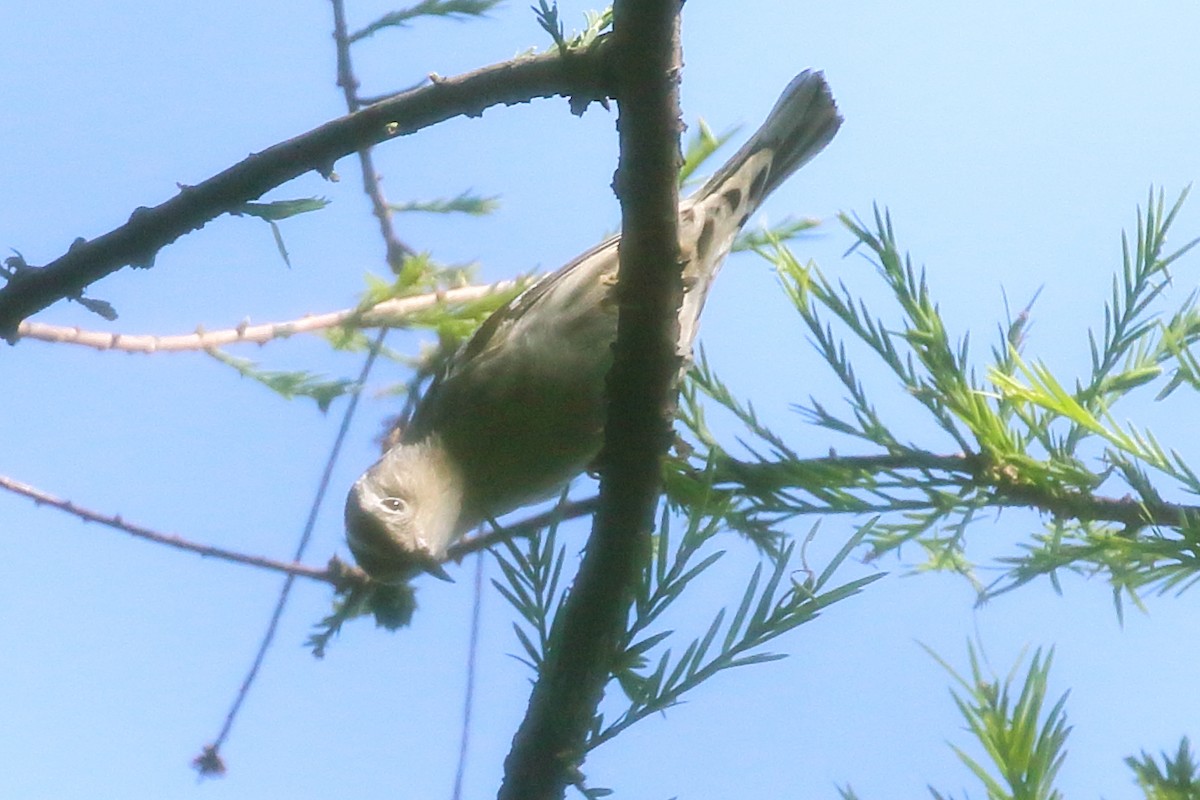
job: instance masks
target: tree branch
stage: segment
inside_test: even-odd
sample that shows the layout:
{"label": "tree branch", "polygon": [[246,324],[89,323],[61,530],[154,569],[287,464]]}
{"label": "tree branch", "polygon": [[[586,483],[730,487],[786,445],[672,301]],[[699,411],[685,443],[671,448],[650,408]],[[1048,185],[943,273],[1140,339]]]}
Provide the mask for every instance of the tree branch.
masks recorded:
{"label": "tree branch", "polygon": [[295,562],[286,562],[259,556],[250,555],[213,546],[196,543],[177,535],[164,533],[124,520],[121,516],[104,514],[55,496],[19,481],[0,475],[0,487],[33,500],[36,504],[51,506],[86,521],[100,524],[132,535],[138,538],[205,556],[336,584],[333,574],[335,570],[330,567],[319,569]]}
{"label": "tree branch", "polygon": [[567,784],[580,782],[586,739],[625,634],[629,604],[650,550],[650,538],[661,480],[661,460],[670,442],[679,367],[677,314],[682,297],[682,272],[677,231],[680,118],[678,92],[680,0],[626,0],[614,4],[615,73],[618,88],[620,149],[617,190],[622,206],[618,332],[608,384],[609,404],[601,463],[601,500],[582,565],[561,613],[556,616],[543,667],[505,766],[505,777],[498,796],[504,800],[538,800],[562,797]]}
{"label": "tree branch", "polygon": [[[1180,504],[1133,496],[1118,498],[1074,488],[1057,487],[1051,491],[1036,484],[1008,481],[986,456],[957,454],[945,455],[913,450],[898,454],[838,456],[780,461],[743,461],[727,456],[720,459],[714,482],[715,486],[732,486],[737,495],[762,501],[767,512],[777,505],[793,514],[857,514],[932,510],[933,504],[926,498],[917,497],[907,501],[891,493],[877,503],[850,494],[857,489],[877,490],[876,483],[880,475],[914,471],[930,476],[922,485],[915,482],[909,488],[918,492],[942,475],[953,485],[985,495],[988,508],[1029,508],[1059,519],[1118,524],[1134,530],[1144,527],[1181,528],[1189,518],[1200,518],[1200,505]],[[792,492],[815,492],[838,496],[839,506],[815,502],[801,507]]]}
{"label": "tree branch", "polygon": [[[160,544],[202,556],[328,583],[339,589],[345,584],[364,585],[370,581],[365,572],[341,561],[335,555],[324,568],[248,554],[194,541],[175,534],[165,533],[126,520],[119,514],[106,514],[59,497],[8,476],[0,475],[0,488],[30,499],[37,505],[50,506],[87,522],[96,523],[153,543]],[[598,499],[591,497],[582,500],[559,503],[553,508],[507,526],[462,539],[450,548],[445,561],[461,562],[466,556],[487,549],[506,539],[527,536],[558,522],[594,513]]]}
{"label": "tree branch", "polygon": [[79,345],[101,350],[144,353],[206,350],[231,344],[244,343],[262,344],[275,339],[332,328],[350,322],[363,329],[386,324],[390,327],[404,327],[406,318],[414,316],[442,304],[468,303],[490,295],[517,290],[527,283],[524,279],[501,281],[493,284],[468,286],[383,301],[367,310],[352,308],[306,316],[292,320],[254,325],[244,322],[233,328],[206,331],[198,328],[194,333],[159,336],[88,330],[73,326],[59,326],[27,321],[22,322],[18,329],[19,337],[49,342]]}
{"label": "tree branch", "polygon": [[[979,457],[915,452],[902,455],[836,456],[800,460],[787,466],[786,473],[825,476],[818,488],[833,491],[852,490],[879,473],[906,470],[952,473],[968,478],[979,491],[990,492],[988,506],[998,508],[1028,508],[1063,519],[1116,523],[1133,530],[1146,527],[1180,528],[1188,518],[1200,518],[1200,505],[1153,502],[1133,497],[1120,498],[1083,492],[1045,493],[1034,488],[992,484],[980,477]],[[119,514],[107,514],[78,504],[1,474],[0,488],[90,522],[94,522],[152,542],[208,557],[338,585],[358,569],[334,561],[324,568],[233,551],[155,530],[126,520]],[[460,562],[469,555],[485,550],[504,540],[528,536],[554,523],[595,513],[600,503],[595,496],[561,503],[545,511],[500,528],[464,538],[449,548],[445,562]],[[770,462],[743,462],[732,459],[723,462],[718,484],[732,480],[744,496],[766,498],[792,489],[811,490],[819,485],[809,481],[788,482],[769,477],[783,465]],[[838,508],[822,506],[796,512],[806,514],[854,514],[929,510],[929,501],[916,499],[906,505],[894,498],[887,503],[854,505]],[[841,480],[831,481],[831,470],[841,473]]]}
{"label": "tree branch", "polygon": [[[371,148],[365,148],[358,153],[362,175],[363,187],[372,205],[373,214],[377,219],[386,250],[386,261],[394,274],[400,274],[405,258],[414,252],[396,236],[392,221],[392,212],[383,194],[379,176],[375,169]],[[353,38],[348,34],[343,0],[333,0],[334,38],[337,54],[337,85],[342,89],[348,111],[352,113],[361,109],[364,104],[358,94],[360,83],[353,71],[350,50]]]}
{"label": "tree branch", "polygon": [[127,223],[93,240],[77,239],[63,256],[42,267],[28,266],[20,259],[8,259],[7,282],[0,290],[0,337],[16,342],[20,321],[64,298],[81,300],[86,286],[126,266],[150,267],[159,249],[219,216],[312,169],[329,176],[336,161],[344,156],[459,115],[478,116],[491,105],[524,103],[536,97],[569,96],[576,110],[612,94],[603,63],[607,47],[600,43],[570,51],[567,57],[554,53],[515,59],[452,78],[437,78],[429,85],[387,99],[259,152],[197,185],[182,187],[175,197],[152,208],[136,208]]}

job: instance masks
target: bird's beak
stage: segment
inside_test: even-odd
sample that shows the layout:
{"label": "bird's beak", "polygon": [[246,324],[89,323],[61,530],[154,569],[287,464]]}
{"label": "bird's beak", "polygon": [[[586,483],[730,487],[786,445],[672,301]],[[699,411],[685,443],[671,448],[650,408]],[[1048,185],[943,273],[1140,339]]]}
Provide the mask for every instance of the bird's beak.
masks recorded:
{"label": "bird's beak", "polygon": [[448,574],[441,563],[430,561],[424,567],[425,572],[440,580],[450,583],[455,583],[454,579]]}

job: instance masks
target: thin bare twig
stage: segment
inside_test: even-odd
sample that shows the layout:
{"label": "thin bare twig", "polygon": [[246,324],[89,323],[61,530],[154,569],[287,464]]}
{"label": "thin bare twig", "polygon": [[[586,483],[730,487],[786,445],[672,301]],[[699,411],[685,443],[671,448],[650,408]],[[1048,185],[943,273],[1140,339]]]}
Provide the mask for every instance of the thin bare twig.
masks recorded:
{"label": "thin bare twig", "polygon": [[198,329],[195,333],[160,336],[109,332],[23,321],[19,328],[20,337],[42,341],[86,346],[99,350],[145,353],[191,351],[200,351],[237,343],[263,344],[271,340],[328,329],[351,322],[358,327],[367,328],[383,325],[393,328],[405,328],[405,319],[442,304],[451,305],[471,302],[490,295],[516,290],[531,280],[519,278],[486,285],[472,285],[383,301],[366,311],[354,308],[306,316],[293,320],[252,325],[246,320],[235,327],[209,331]]}
{"label": "thin bare twig", "polygon": [[594,496],[581,500],[558,503],[551,509],[515,523],[496,528],[485,533],[465,537],[448,548],[446,562],[461,562],[467,555],[487,549],[503,541],[531,535],[556,523],[593,514],[598,506],[598,496]]}
{"label": "thin bare twig", "polygon": [[[336,587],[347,581],[358,583],[365,581],[365,573],[343,563],[335,557],[323,568],[243,553],[193,541],[177,534],[166,533],[126,520],[120,515],[100,512],[0,474],[0,488],[31,499],[35,504],[52,507],[88,522],[93,522],[157,544],[161,544],[203,556],[327,583]],[[447,561],[459,562],[468,555],[488,548],[508,538],[527,536],[558,520],[577,518],[595,512],[597,498],[592,498],[561,504],[552,509],[503,528],[462,539],[449,550]]]}
{"label": "thin bare twig", "polygon": [[461,800],[469,747],[478,658],[478,649],[481,619],[483,578],[485,559],[481,557],[476,560],[473,589],[474,593],[468,648],[466,683],[464,695],[459,753],[452,793],[452,800]]}
{"label": "thin bare twig", "polygon": [[[275,638],[295,577],[289,573],[285,577],[267,626],[250,667],[232,702],[216,738],[202,749],[202,754],[192,761],[202,775],[224,774],[224,765],[220,755],[220,748],[228,736],[244,702],[256,680],[267,653]],[[317,487],[293,560],[299,561],[307,550],[323,500],[329,486],[336,461],[349,430],[350,423],[354,416],[361,393],[355,392],[351,396]],[[358,381],[359,386],[363,385],[381,348],[389,328],[383,327],[379,332],[364,362]],[[213,772],[207,771],[212,763],[219,765],[219,769]]]}
{"label": "thin bare twig", "polygon": [[97,523],[129,534],[142,539],[200,555],[331,583],[336,583],[333,571],[328,568],[319,569],[295,562],[288,562],[237,552],[214,546],[197,543],[178,535],[159,532],[147,527],[126,521],[119,515],[105,514],[55,496],[32,486],[5,476],[0,476],[0,487],[32,499],[36,504],[50,506],[89,522]]}
{"label": "thin bare twig", "polygon": [[[398,238],[392,224],[392,212],[383,193],[379,176],[375,169],[371,147],[367,147],[358,152],[362,176],[363,187],[371,202],[373,213],[378,221],[381,235],[385,243],[385,258],[394,275],[400,273],[404,260],[415,252]],[[353,71],[350,49],[352,40],[347,30],[345,10],[343,0],[332,0],[334,19],[334,37],[337,55],[337,85],[343,90],[348,112],[354,113],[365,105],[357,95],[360,83]]]}

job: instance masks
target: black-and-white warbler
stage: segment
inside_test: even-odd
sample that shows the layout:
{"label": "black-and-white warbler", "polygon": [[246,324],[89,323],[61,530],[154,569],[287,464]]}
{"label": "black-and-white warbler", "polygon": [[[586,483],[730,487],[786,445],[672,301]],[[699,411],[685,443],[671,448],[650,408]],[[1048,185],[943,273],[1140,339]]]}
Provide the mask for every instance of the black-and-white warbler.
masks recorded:
{"label": "black-and-white warbler", "polygon": [[[553,495],[590,464],[601,446],[604,415],[604,385],[616,332],[617,307],[612,293],[618,266],[618,237],[610,238],[546,277],[494,313],[458,351],[421,400],[398,442],[358,479],[349,493],[345,513],[348,543],[359,564],[376,579],[404,580],[425,569],[439,574],[448,546],[481,522]],[[738,233],[766,196],[829,143],[842,122],[822,73],[805,71],[790,83],[764,123],[743,147],[696,192],[680,203],[679,232],[686,293],[679,314],[681,355],[689,356],[707,291]]]}

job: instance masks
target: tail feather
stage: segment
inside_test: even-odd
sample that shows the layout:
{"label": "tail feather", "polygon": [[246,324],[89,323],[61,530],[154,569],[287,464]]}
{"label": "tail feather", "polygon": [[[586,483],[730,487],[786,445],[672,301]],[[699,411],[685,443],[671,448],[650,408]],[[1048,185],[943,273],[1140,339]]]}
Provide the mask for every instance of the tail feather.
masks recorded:
{"label": "tail feather", "polygon": [[700,317],[710,286],[741,228],[766,197],[832,140],[842,121],[829,88],[820,72],[804,71],[790,83],[760,128],[699,190],[680,205],[680,239],[682,255],[685,260],[685,292],[679,315],[680,331],[679,352],[686,360],[690,355]]}
{"label": "tail feather", "polygon": [[791,81],[760,128],[724,166],[708,180],[696,195],[703,196],[717,191],[757,153],[770,150],[772,156],[766,173],[751,184],[750,208],[754,208],[783,182],[818,153],[832,140],[843,121],[822,72],[806,70]]}

